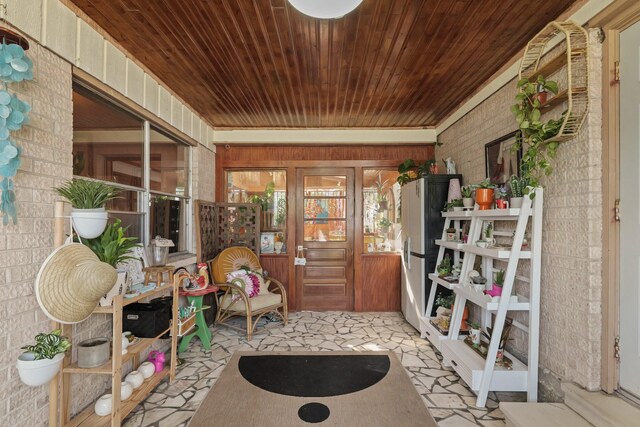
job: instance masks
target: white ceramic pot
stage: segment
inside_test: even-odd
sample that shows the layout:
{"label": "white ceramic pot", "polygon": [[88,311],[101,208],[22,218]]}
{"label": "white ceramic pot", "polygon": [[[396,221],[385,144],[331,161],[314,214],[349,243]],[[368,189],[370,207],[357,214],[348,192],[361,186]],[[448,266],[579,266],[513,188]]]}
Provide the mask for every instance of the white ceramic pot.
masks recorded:
{"label": "white ceramic pot", "polygon": [[462,206],[454,206],[453,209],[454,212],[460,212],[464,210],[464,207]]}
{"label": "white ceramic pot", "polygon": [[100,236],[106,228],[108,218],[108,214],[104,208],[99,208],[95,209],[72,209],[71,215],[73,226],[75,230],[81,238],[90,239]]}
{"label": "white ceramic pot", "polygon": [[120,400],[123,401],[127,400],[132,394],[133,392],[133,388],[132,384],[126,381],[125,381],[121,383],[121,393]]}
{"label": "white ceramic pot", "polygon": [[155,374],[155,366],[150,362],[144,362],[138,366],[137,371],[141,373],[145,380],[149,378]]}
{"label": "white ceramic pot", "polygon": [[512,197],[510,200],[510,204],[511,208],[521,208],[523,199],[523,197]]}
{"label": "white ceramic pot", "polygon": [[474,204],[473,198],[469,197],[471,198],[464,198],[462,199],[464,208],[471,208],[475,205]]}
{"label": "white ceramic pot", "polygon": [[99,398],[96,402],[94,406],[94,410],[97,415],[102,416],[107,416],[111,414],[112,406],[112,394],[105,394]]}
{"label": "white ceramic pot", "polygon": [[141,386],[144,381],[144,379],[143,374],[136,370],[131,372],[125,377],[125,381],[129,383],[133,386],[134,390]]}
{"label": "white ceramic pot", "polygon": [[18,370],[20,378],[24,383],[30,386],[39,386],[47,383],[55,377],[61,366],[64,358],[64,353],[59,353],[52,359],[45,359],[35,360],[35,355],[30,352],[25,352],[18,357],[16,366]]}
{"label": "white ceramic pot", "polygon": [[469,331],[469,335],[474,345],[479,345],[481,341],[481,330],[479,329],[470,328]]}
{"label": "white ceramic pot", "polygon": [[126,283],[127,281],[127,271],[118,271],[117,279],[115,284],[113,288],[106,294],[101,298],[99,302],[100,306],[109,306],[113,305],[113,299],[115,296],[124,294],[127,289]]}
{"label": "white ceramic pot", "polygon": [[121,343],[122,349],[122,353],[123,355],[128,353],[127,347],[130,345],[129,341],[124,332],[122,335]]}

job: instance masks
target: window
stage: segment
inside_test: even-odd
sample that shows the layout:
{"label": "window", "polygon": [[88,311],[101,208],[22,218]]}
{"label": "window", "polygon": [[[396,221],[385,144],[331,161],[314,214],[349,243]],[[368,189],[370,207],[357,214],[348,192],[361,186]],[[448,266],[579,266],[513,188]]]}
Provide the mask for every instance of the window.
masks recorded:
{"label": "window", "polygon": [[363,173],[363,206],[364,252],[397,252],[401,250],[400,233],[400,186],[397,182],[398,172],[393,170],[365,169]]}
{"label": "window", "polygon": [[[286,171],[282,170],[230,170],[226,172],[227,202],[232,203],[255,203],[261,205],[261,216],[260,225],[261,231],[274,234],[274,240],[286,243],[287,196],[286,187]],[[286,254],[286,245],[281,251]]]}
{"label": "window", "polygon": [[[190,147],[156,128],[149,122],[123,109],[78,83],[73,84],[73,176],[106,181],[122,189],[121,197],[110,202],[107,206],[110,216],[120,218],[125,226],[129,227],[127,234],[138,237],[144,244],[157,235],[173,240],[175,245],[169,252],[180,252],[189,250],[189,217]],[[145,129],[148,129],[149,141],[145,141]]]}

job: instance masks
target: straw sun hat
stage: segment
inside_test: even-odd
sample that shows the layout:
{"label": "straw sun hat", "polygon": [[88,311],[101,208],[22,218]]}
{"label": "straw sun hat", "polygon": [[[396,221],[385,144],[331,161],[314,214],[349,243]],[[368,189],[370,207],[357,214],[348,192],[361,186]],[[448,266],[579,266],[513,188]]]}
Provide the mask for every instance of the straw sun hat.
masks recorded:
{"label": "straw sun hat", "polygon": [[35,282],[35,292],[39,304],[47,316],[57,322],[68,324],[81,322],[89,317],[103,295],[113,288],[117,279],[117,271],[109,264],[99,261],[96,255],[87,247],[78,243],[71,243],[61,246],[48,256],[41,267]]}

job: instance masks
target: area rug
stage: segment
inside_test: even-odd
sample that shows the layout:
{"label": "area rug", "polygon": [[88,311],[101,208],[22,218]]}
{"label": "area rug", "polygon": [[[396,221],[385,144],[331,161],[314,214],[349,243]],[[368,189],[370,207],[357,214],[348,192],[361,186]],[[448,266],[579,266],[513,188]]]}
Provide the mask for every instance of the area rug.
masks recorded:
{"label": "area rug", "polygon": [[306,426],[313,424],[320,426],[403,426],[438,427],[394,352],[332,352],[236,352],[233,356],[191,420],[188,427],[208,427],[213,426],[240,427],[257,426],[272,427]]}

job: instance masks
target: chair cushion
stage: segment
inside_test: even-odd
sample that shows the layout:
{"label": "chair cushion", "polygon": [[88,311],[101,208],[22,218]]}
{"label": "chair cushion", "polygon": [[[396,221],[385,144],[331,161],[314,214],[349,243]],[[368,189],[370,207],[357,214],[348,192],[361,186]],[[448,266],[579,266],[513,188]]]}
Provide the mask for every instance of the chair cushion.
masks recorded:
{"label": "chair cushion", "polygon": [[[266,307],[276,305],[282,302],[282,295],[268,292],[264,294],[260,293],[260,294],[249,299],[249,304],[252,311],[259,310]],[[229,295],[225,295],[221,302],[221,308],[233,311],[245,312],[245,306],[243,298],[234,302]]]}

